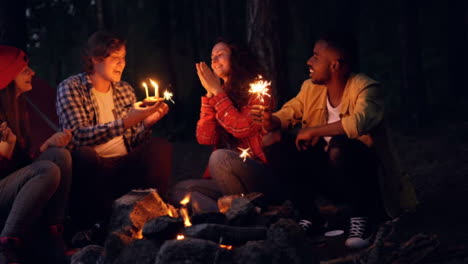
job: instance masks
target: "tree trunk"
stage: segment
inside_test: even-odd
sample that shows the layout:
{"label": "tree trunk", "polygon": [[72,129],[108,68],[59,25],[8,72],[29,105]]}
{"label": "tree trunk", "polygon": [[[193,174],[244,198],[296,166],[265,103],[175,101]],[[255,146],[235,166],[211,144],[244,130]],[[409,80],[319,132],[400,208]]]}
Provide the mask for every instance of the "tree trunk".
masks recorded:
{"label": "tree trunk", "polygon": [[448,17],[447,33],[448,69],[449,90],[450,89],[449,99],[453,100],[453,104],[457,106],[460,101],[456,99],[462,99],[466,91],[468,84],[464,76],[468,69],[466,66],[467,53],[465,47],[468,47],[467,32],[468,17],[466,11],[467,5],[465,1],[447,1],[448,9],[447,19]]}
{"label": "tree trunk", "polygon": [[25,12],[26,14],[26,1],[24,0],[10,1],[12,0],[0,0],[0,44],[5,44],[14,46],[19,48],[26,51],[27,36],[26,23]]}
{"label": "tree trunk", "polygon": [[401,0],[400,3],[401,12],[400,21],[400,42],[402,65],[402,83],[400,95],[402,106],[403,121],[406,123],[407,127],[418,127],[423,120],[421,120],[426,112],[427,96],[422,76],[421,57],[420,50],[418,23],[418,3],[415,1],[409,1]]}
{"label": "tree trunk", "polygon": [[284,65],[280,56],[282,48],[279,30],[280,27],[278,15],[279,13],[277,0],[247,0],[246,6],[247,16],[246,14],[247,26],[247,42],[250,49],[257,57],[265,70],[266,74],[265,78],[272,81],[272,94],[276,100],[276,101],[285,94],[285,68],[281,67]]}

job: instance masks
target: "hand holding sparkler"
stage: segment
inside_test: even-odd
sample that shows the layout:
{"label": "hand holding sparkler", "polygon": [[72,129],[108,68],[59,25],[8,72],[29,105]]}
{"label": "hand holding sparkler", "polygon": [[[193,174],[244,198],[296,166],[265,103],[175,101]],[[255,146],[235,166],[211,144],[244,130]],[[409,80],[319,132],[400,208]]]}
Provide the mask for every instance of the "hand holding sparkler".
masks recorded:
{"label": "hand holding sparkler", "polygon": [[168,113],[169,109],[168,105],[166,103],[162,102],[159,102],[157,106],[157,110],[153,113],[147,117],[143,120],[143,125],[144,123],[145,128],[149,128],[153,126],[156,123],[163,117]]}
{"label": "hand holding sparkler", "polygon": [[[250,111],[250,115],[255,123],[261,124],[263,132],[266,132],[265,127],[270,125],[265,123],[271,119],[271,112],[269,111],[270,105],[270,100],[271,96],[269,93],[269,87],[271,87],[271,82],[264,80],[262,76],[258,74],[256,81],[250,84],[249,93],[255,95],[249,99]],[[252,104],[252,100],[258,101],[258,104],[251,105]]]}

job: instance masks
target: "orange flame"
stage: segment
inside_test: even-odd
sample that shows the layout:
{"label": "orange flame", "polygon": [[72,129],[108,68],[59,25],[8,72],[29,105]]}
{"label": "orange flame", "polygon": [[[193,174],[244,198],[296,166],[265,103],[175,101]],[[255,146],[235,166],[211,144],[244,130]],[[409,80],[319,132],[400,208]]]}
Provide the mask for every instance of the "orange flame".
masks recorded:
{"label": "orange flame", "polygon": [[183,207],[179,209],[180,214],[181,214],[184,221],[184,226],[187,227],[192,225],[190,221],[190,219],[188,215],[188,211],[186,207],[185,207],[190,201],[190,193],[188,193],[180,202],[180,203]]}
{"label": "orange flame", "polygon": [[231,245],[226,245],[220,244],[219,247],[224,248],[228,250],[232,250],[233,246]]}
{"label": "orange flame", "polygon": [[180,202],[180,204],[184,206],[188,204],[190,201],[190,193],[188,193]]}
{"label": "orange flame", "polygon": [[190,219],[188,215],[188,211],[187,208],[183,207],[181,208],[180,209],[180,214],[181,214],[184,221],[184,226],[187,227],[191,226],[192,225],[190,221]]}
{"label": "orange flame", "polygon": [[176,236],[178,237],[175,239],[179,240],[183,240],[185,238],[184,235],[180,234]]}
{"label": "orange flame", "polygon": [[157,83],[151,79],[150,78],[150,82],[153,87],[154,87],[155,97],[158,98],[159,98],[159,87]]}

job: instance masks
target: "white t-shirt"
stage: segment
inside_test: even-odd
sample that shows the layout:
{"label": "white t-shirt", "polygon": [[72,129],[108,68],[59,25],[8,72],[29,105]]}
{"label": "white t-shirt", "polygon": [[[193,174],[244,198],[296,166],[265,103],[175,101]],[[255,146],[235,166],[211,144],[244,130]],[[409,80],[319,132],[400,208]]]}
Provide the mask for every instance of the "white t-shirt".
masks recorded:
{"label": "white t-shirt", "polygon": [[[327,124],[333,123],[340,120],[340,111],[339,111],[341,103],[338,106],[334,107],[331,105],[329,99],[327,95],[327,105],[328,117]],[[322,137],[326,140],[327,144],[328,144],[331,138],[332,137],[326,136]]]}
{"label": "white t-shirt", "polygon": [[[98,108],[99,118],[98,123],[102,124],[114,121],[115,119],[113,112],[114,107],[113,96],[113,90],[111,87],[108,92],[105,93],[97,91],[93,87],[92,92],[95,97],[97,104]],[[98,155],[102,157],[113,157],[126,155],[128,153],[124,141],[123,136],[118,136],[105,143],[95,146],[94,148]]]}

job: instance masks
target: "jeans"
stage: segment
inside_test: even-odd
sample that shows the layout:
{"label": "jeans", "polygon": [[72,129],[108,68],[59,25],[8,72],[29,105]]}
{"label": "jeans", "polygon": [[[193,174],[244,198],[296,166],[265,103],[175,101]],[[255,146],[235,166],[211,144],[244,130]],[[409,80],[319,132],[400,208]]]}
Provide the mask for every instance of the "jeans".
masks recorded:
{"label": "jeans", "polygon": [[209,159],[208,168],[210,173],[211,179],[194,179],[182,181],[175,185],[170,195],[171,203],[177,205],[187,193],[191,193],[191,200],[192,210],[196,213],[218,211],[217,203],[217,199],[224,195],[245,194],[252,192],[260,192],[271,195],[275,189],[275,182],[272,176],[273,174],[269,166],[253,159],[247,158],[244,163],[238,152],[226,149],[218,149],[213,152]]}
{"label": "jeans", "polygon": [[0,181],[0,213],[1,221],[5,223],[1,232],[0,236],[21,237],[25,235],[33,224],[42,216],[46,224],[51,225],[63,223],[71,182],[71,156],[67,149],[59,148],[48,148],[45,152],[40,155],[33,163],[16,171]]}

